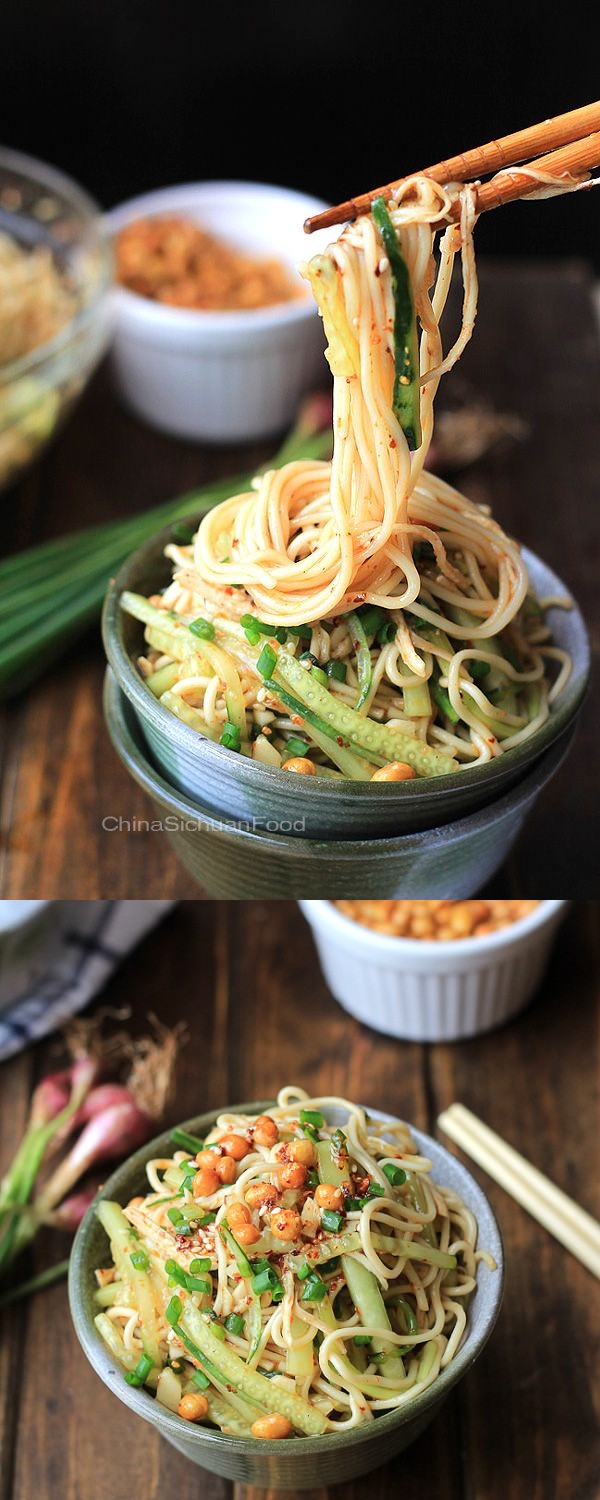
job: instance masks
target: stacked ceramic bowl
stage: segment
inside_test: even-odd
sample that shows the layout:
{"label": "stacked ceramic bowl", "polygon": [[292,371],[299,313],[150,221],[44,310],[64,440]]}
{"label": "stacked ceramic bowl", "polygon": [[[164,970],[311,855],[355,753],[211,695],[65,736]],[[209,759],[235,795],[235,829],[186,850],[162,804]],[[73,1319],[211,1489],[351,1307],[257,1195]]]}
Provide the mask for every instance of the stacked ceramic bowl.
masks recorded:
{"label": "stacked ceramic bowl", "polygon": [[[170,579],[170,566],[163,554],[172,532],[167,528],[128,561],[109,589],[104,612],[104,639],[110,665],[105,694],[106,717],[113,743],[135,780],[147,790],[182,861],[210,895],[231,897],[360,896],[468,897],[474,894],[502,864],[538,795],[562,762],[572,740],[589,673],[589,648],[583,621],[577,609],[549,612],[555,642],[570,652],[574,670],[548,721],[523,745],[482,766],[440,778],[396,783],[358,783],[315,777],[290,776],[239,755],[203,737],[169,713],[146,688],[134,664],[143,648],[142,626],[123,612],[119,602],[124,589],[147,595],[161,590]],[[525,553],[533,584],[539,596],[565,595],[565,586],[535,555]]]}

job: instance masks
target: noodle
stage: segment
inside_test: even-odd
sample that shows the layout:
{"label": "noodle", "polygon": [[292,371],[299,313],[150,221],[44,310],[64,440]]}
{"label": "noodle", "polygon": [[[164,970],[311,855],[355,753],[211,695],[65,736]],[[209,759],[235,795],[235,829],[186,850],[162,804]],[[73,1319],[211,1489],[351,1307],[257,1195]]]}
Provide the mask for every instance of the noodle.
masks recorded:
{"label": "noodle", "polygon": [[[433,431],[433,404],[440,378],[455,365],[472,334],[477,308],[477,280],[473,245],[474,189],[416,177],[406,181],[388,209],[399,257],[407,272],[414,313],[421,330],[416,388],[418,447],[398,411],[398,294],[395,276],[375,215],[365,215],[346,227],[338,240],[303,268],[323,315],[334,382],[333,462],[296,461],[258,477],[250,491],[222,502],[202,519],[192,546],[166,548],[175,568],[174,581],[153,606],[126,595],[123,606],[145,621],[151,651],[140,667],[148,677],[169,643],[156,637],[161,611],[186,625],[200,615],[239,670],[245,712],[237,722],[239,740],[226,734],[221,742],[273,764],[284,764],[295,721],[317,769],[369,780],[375,767],[401,760],[417,775],[439,774],[493,758],[524,742],[544,723],[571,670],[568,653],[547,643],[551,635],[532,592],[520,549],[487,512],[424,467]],[[216,738],[231,720],[222,678],[212,693],[186,665],[179,673],[177,694],[188,710],[188,722]],[[444,356],[440,328],[455,259],[459,253],[464,287],[461,329],[452,349]],[[291,694],[297,711],[291,736],[278,721],[290,704],[277,688]],[[458,198],[461,219],[441,232],[437,270],[434,250],[440,227]],[[260,629],[275,651],[270,672],[259,664]],[[314,669],[339,665],[325,676],[326,699],[315,690]],[[255,710],[265,705],[274,716],[267,730]],[[367,738],[353,715],[358,714],[367,726],[382,726]],[[352,756],[335,753],[335,741]],[[546,675],[556,662],[554,684]]]}
{"label": "noodle", "polygon": [[[129,1373],[142,1365],[143,1379],[172,1409],[236,1434],[264,1436],[256,1415],[276,1416],[286,1429],[272,1435],[319,1434],[351,1428],[413,1401],[455,1357],[467,1325],[466,1304],[476,1285],[478,1263],[483,1257],[494,1270],[492,1257],[476,1249],[477,1223],[456,1193],[430,1181],[431,1163],[416,1152],[408,1125],[371,1119],[359,1106],[333,1096],[310,1098],[302,1089],[287,1087],[267,1116],[220,1114],[205,1143],[148,1163],[149,1194],[132,1200],[122,1213],[116,1204],[101,1202],[97,1211],[110,1238],[115,1267],[97,1272],[102,1306],[114,1270],[116,1304],[96,1318],[97,1329]],[[207,1394],[193,1417],[184,1399],[200,1388]],[[327,1123],[332,1114],[343,1126]]]}

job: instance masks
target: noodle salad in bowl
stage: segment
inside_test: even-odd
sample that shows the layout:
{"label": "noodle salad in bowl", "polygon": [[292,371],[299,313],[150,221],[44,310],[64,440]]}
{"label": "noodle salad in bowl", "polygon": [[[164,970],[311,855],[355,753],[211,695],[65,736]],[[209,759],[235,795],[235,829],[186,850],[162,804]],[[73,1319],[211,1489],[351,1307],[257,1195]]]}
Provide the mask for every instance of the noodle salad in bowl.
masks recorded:
{"label": "noodle salad in bowl", "polygon": [[431,1180],[431,1161],[419,1153],[407,1124],[368,1115],[363,1108],[337,1097],[310,1098],[301,1088],[282,1088],[275,1105],[263,1114],[222,1113],[203,1141],[184,1130],[173,1131],[174,1154],[146,1162],[149,1191],[124,1205],[103,1198],[95,1210],[110,1242],[110,1252],[96,1268],[95,1326],[129,1385],[154,1392],[158,1403],[187,1422],[250,1440],[304,1436],[317,1438],[354,1429],[413,1404],[455,1360],[467,1328],[469,1299],[476,1289],[480,1261],[496,1274],[495,1258],[477,1246],[477,1219],[456,1191]]}
{"label": "noodle salad in bowl", "polygon": [[[548,721],[572,674],[570,654],[552,640],[546,612],[571,605],[564,594],[537,599],[519,544],[481,507],[424,467],[433,432],[433,402],[440,379],[458,360],[473,331],[477,304],[473,188],[413,177],[387,205],[381,199],[304,268],[323,319],[334,389],[332,463],[299,459],[257,476],[251,491],[228,498],[204,516],[191,543],[166,547],[174,578],[163,592],[148,598],[126,590],[121,607],[144,625],[147,650],[138,658],[139,671],[160,705],[204,737],[269,767],[359,782],[439,777],[488,763],[525,744]],[[457,253],[461,260],[464,288],[462,326],[454,346],[444,354],[440,326]],[[444,227],[455,210],[459,221]]]}

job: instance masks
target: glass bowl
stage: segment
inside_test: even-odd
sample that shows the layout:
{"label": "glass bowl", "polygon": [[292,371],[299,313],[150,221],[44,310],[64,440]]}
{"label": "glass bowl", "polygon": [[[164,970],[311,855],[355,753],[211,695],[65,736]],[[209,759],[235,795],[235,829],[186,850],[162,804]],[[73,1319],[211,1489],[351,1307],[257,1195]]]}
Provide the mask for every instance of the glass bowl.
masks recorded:
{"label": "glass bowl", "polygon": [[15,151],[4,149],[0,151],[0,235],[7,235],[26,250],[47,246],[55,264],[68,280],[73,302],[73,314],[52,337],[20,356],[3,359],[1,326],[0,331],[0,491],[13,482],[38,456],[58,430],[79,397],[106,347],[109,330],[109,291],[112,280],[112,254],[97,205],[77,184],[54,168]]}

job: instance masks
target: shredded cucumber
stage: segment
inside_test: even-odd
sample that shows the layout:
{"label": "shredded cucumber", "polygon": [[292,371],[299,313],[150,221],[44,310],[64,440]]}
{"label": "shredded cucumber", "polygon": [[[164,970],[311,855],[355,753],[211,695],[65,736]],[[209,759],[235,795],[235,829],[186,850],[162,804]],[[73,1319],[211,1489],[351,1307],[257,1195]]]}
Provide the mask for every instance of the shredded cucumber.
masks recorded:
{"label": "shredded cucumber", "polygon": [[216,1338],[209,1325],[187,1297],[181,1316],[181,1328],[193,1341],[202,1357],[215,1367],[224,1381],[266,1412],[276,1412],[287,1418],[295,1429],[308,1435],[319,1435],[328,1430],[329,1424],[327,1418],[310,1403],[267,1380],[258,1371],[248,1368],[236,1353]]}

